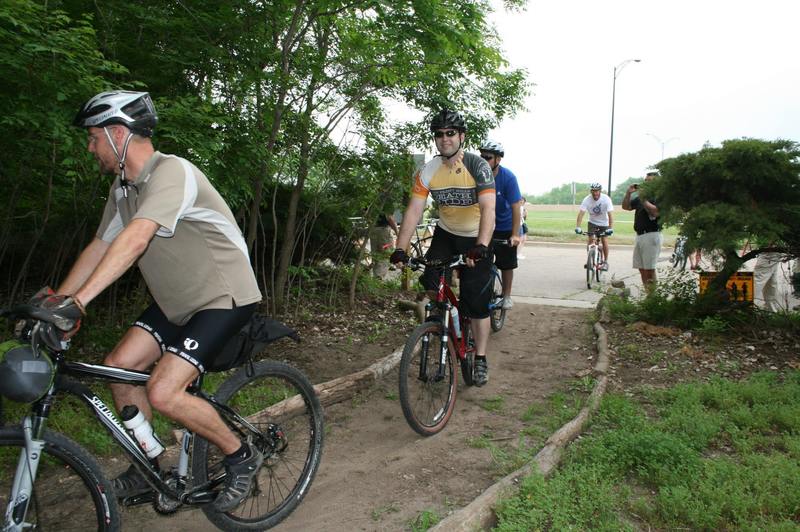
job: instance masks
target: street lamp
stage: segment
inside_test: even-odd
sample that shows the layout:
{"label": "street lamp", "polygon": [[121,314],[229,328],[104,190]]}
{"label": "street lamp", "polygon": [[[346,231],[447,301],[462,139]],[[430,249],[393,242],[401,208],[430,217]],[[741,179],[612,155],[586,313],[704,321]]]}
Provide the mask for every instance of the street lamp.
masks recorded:
{"label": "street lamp", "polygon": [[611,191],[612,167],[613,157],[614,123],[615,105],[615,90],[617,77],[624,67],[633,62],[640,62],[640,59],[628,59],[613,68],[612,101],[611,127],[610,142],[609,164],[608,179],[608,188],[607,193],[610,195]]}
{"label": "street lamp", "polygon": [[672,137],[664,141],[662,141],[659,137],[654,134],[650,133],[646,133],[646,135],[650,136],[656,140],[661,146],[661,160],[664,160],[665,145],[674,140],[678,140],[678,137]]}

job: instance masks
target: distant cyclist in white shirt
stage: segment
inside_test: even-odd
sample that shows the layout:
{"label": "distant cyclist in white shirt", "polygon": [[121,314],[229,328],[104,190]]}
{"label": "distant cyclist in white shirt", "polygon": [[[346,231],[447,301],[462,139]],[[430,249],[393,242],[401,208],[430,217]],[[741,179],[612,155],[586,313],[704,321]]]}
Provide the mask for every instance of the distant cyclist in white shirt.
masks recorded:
{"label": "distant cyclist in white shirt", "polygon": [[[608,235],[613,234],[613,218],[612,211],[614,210],[612,202],[610,198],[607,194],[602,193],[602,185],[599,183],[592,183],[590,187],[590,194],[583,199],[577,218],[575,231],[578,235],[582,232],[581,225],[584,214],[588,211],[589,213],[588,231],[593,232],[598,230],[603,231]],[[602,265],[602,270],[608,270],[608,266],[609,248],[606,236],[601,237],[604,256],[604,261]]]}

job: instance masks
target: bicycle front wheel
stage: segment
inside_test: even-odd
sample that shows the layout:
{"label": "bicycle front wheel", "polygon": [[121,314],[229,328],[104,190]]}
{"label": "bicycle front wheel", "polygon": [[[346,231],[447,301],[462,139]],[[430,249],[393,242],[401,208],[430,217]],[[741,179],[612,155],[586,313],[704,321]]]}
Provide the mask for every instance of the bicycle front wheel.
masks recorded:
{"label": "bicycle front wheel", "polygon": [[[84,531],[88,530],[109,531],[120,529],[120,515],[118,505],[110,483],[103,475],[100,467],[92,456],[75,442],[58,433],[45,431],[43,438],[45,443],[38,465],[35,481],[22,528],[29,529],[71,531]],[[23,430],[20,426],[0,429],[0,510],[5,511],[8,507],[16,471],[21,457],[27,455]],[[0,529],[10,528],[10,523],[2,522]]]}
{"label": "bicycle front wheel", "polygon": [[[209,505],[201,507],[207,518],[222,530],[262,530],[274,526],[288,516],[306,495],[320,464],[323,445],[323,410],[311,384],[302,372],[286,364],[273,361],[261,361],[254,364],[254,373],[249,377],[243,367],[222,384],[215,395],[218,401],[229,406],[256,428],[256,432],[223,416],[233,431],[256,446],[266,457],[253,483],[252,489],[242,504],[228,513],[217,512]],[[192,466],[195,485],[218,478],[224,474],[221,452],[201,437],[196,437],[192,457]]]}
{"label": "bicycle front wheel", "polygon": [[463,359],[459,359],[463,381],[466,386],[472,386],[474,383],[474,357],[476,348],[472,334],[471,325],[467,324],[464,329],[466,348],[466,352]]}
{"label": "bicycle front wheel", "polygon": [[602,266],[604,259],[604,257],[601,251],[596,253],[596,259],[594,267],[595,275],[595,279],[599,285],[601,280],[602,270]]}
{"label": "bicycle front wheel", "polygon": [[503,307],[503,288],[501,275],[499,271],[495,269],[493,271],[493,286],[492,307],[490,310],[490,322],[492,330],[498,333],[503,327],[507,311]]}
{"label": "bicycle front wheel", "polygon": [[587,254],[587,260],[585,265],[586,273],[586,280],[587,288],[591,290],[591,285],[594,268],[594,255],[591,249]]}
{"label": "bicycle front wheel", "polygon": [[423,436],[430,436],[441,431],[449,421],[455,406],[457,383],[454,368],[454,355],[452,343],[448,342],[444,365],[440,364],[440,355],[442,347],[443,331],[442,323],[426,322],[417,327],[411,334],[405,345],[400,363],[399,387],[400,401],[405,418],[412,429]]}

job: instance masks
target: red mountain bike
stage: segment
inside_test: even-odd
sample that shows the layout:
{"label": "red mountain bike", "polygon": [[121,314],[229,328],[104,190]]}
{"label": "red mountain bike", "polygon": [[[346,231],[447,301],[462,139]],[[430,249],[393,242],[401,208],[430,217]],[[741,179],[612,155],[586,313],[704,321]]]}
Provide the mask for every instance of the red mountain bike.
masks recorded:
{"label": "red mountain bike", "polygon": [[469,386],[473,384],[473,376],[475,349],[469,318],[462,316],[458,311],[459,302],[446,280],[452,270],[465,265],[464,256],[458,255],[448,260],[428,261],[421,258],[410,258],[409,267],[415,270],[425,267],[439,269],[439,280],[436,301],[428,304],[428,318],[411,333],[404,348],[400,365],[399,388],[401,406],[407,422],[419,435],[430,436],[442,430],[448,422],[455,405],[457,387],[456,364],[460,365],[464,383]]}

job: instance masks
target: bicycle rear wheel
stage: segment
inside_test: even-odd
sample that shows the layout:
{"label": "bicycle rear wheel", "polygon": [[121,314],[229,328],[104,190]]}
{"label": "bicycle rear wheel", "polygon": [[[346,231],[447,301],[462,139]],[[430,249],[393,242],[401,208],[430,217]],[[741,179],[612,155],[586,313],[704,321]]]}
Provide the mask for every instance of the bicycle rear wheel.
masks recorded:
{"label": "bicycle rear wheel", "polygon": [[[27,529],[54,530],[64,531],[109,530],[120,530],[120,516],[117,501],[110,483],[103,475],[100,467],[92,456],[75,442],[58,433],[46,431],[43,437],[45,444],[39,463],[33,490],[24,521]],[[25,440],[22,428],[17,426],[0,429],[0,510],[5,511],[8,505],[18,463],[25,449]],[[0,522],[0,528],[4,529],[8,523]]]}
{"label": "bicycle rear wheel", "polygon": [[[241,505],[228,513],[217,512],[209,504],[201,508],[210,521],[223,530],[261,530],[274,526],[288,516],[305,496],[320,464],[323,442],[323,411],[312,385],[300,371],[286,364],[273,361],[261,361],[254,364],[254,373],[249,377],[243,367],[222,384],[215,395],[218,401],[229,406],[256,428],[258,433],[223,416],[234,432],[256,446],[265,456],[263,464],[254,481],[252,491]],[[192,457],[192,468],[196,485],[224,475],[221,452],[201,437],[196,437]]]}
{"label": "bicycle rear wheel", "polygon": [[493,292],[490,312],[490,320],[492,331],[499,332],[503,327],[507,311],[503,307],[503,288],[501,274],[495,267],[493,270]]}
{"label": "bicycle rear wheel", "polygon": [[400,401],[404,416],[412,429],[423,436],[430,436],[439,432],[444,428],[453,412],[456,398],[457,383],[454,371],[454,347],[450,341],[446,347],[448,351],[444,365],[439,364],[443,335],[442,323],[426,322],[417,327],[410,335],[403,350],[399,371],[399,387]]}

